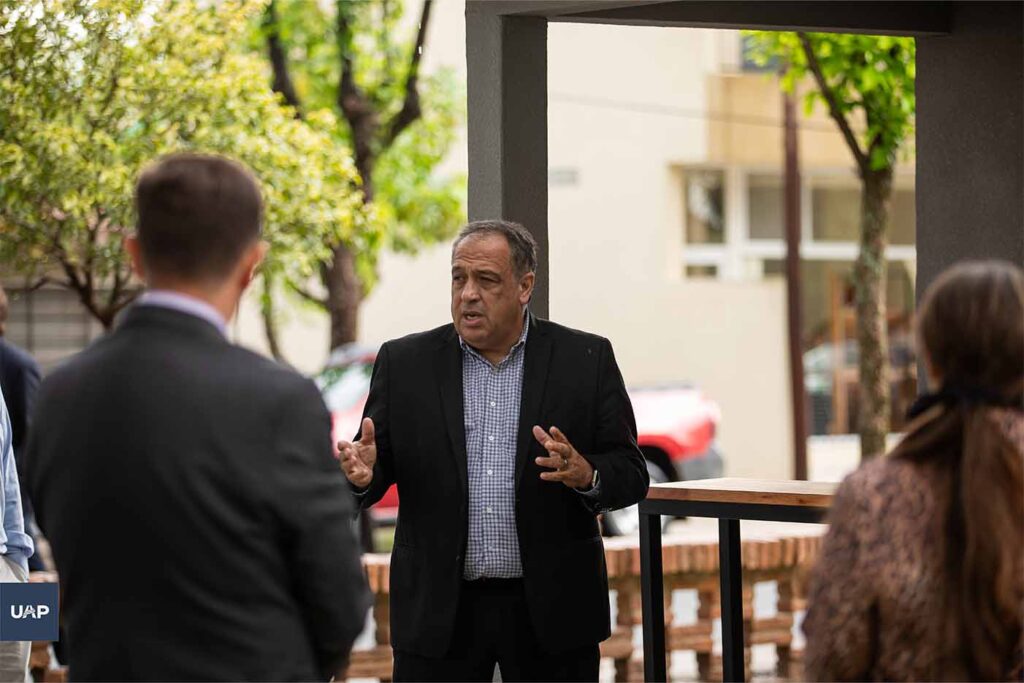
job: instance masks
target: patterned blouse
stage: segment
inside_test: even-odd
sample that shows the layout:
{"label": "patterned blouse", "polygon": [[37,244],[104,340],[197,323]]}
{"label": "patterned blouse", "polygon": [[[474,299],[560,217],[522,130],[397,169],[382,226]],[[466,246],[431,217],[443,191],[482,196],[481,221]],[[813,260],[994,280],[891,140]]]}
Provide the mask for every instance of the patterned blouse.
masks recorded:
{"label": "patterned blouse", "polygon": [[[845,479],[836,494],[821,558],[811,575],[808,610],[803,626],[807,639],[805,666],[808,681],[898,681],[967,680],[962,662],[944,649],[943,629],[945,622],[939,597],[943,578],[945,513],[949,497],[946,486],[939,485],[943,475],[934,468],[894,458],[879,458],[869,461]],[[1024,457],[1024,414],[1015,410],[991,409],[991,416]],[[1024,583],[1024,559],[1016,576]],[[1016,680],[1022,675],[1019,669],[1009,673]]]}

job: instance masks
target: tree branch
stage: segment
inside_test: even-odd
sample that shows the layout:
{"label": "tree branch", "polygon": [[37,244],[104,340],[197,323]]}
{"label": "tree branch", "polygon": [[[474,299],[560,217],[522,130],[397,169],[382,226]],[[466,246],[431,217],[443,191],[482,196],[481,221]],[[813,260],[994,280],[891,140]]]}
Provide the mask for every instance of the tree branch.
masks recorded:
{"label": "tree branch", "polygon": [[288,283],[288,287],[299,296],[303,299],[309,302],[319,306],[327,310],[329,302],[326,298],[318,297],[307,290],[292,283]]}
{"label": "tree branch", "polygon": [[386,133],[382,142],[382,148],[388,148],[402,131],[418,119],[422,113],[418,89],[418,72],[429,23],[432,0],[424,0],[416,39],[411,55],[409,69],[406,77],[404,99],[400,110],[389,123],[386,128]]}
{"label": "tree branch", "polygon": [[840,109],[835,94],[827,82],[809,39],[805,33],[799,32],[797,34],[810,69],[818,85],[820,91],[828,106],[830,116],[838,126],[861,172],[865,173],[870,169],[869,158],[861,148],[845,116]]}
{"label": "tree branch", "polygon": [[272,90],[282,95],[286,103],[294,108],[296,118],[302,119],[301,105],[290,75],[285,49],[282,44],[276,2],[272,0],[267,6],[265,13],[263,24],[266,31],[268,51],[273,73]]}
{"label": "tree branch", "polygon": [[78,273],[70,259],[64,246],[61,242],[61,226],[59,222],[51,237],[55,256],[65,273],[69,288],[82,292],[86,291],[87,284],[81,280]]}
{"label": "tree branch", "polygon": [[126,285],[129,281],[131,276],[130,267],[126,274],[120,264],[115,267],[113,285],[107,300],[107,309],[114,309],[115,314],[137,296],[137,293],[130,293],[124,302],[119,301]]}
{"label": "tree branch", "polygon": [[126,292],[124,297],[110,305],[107,308],[108,319],[112,322],[117,315],[121,311],[133,302],[142,292],[142,288],[136,288]]}
{"label": "tree branch", "polygon": [[[337,0],[336,25],[339,57],[341,64],[337,97],[337,104],[350,127],[352,143],[356,166],[362,178],[365,189],[372,187],[372,173],[374,152],[373,145],[378,127],[378,116],[371,103],[355,82],[353,59],[353,36],[350,13],[354,5],[348,0]],[[371,192],[367,192],[366,201],[372,199]]]}
{"label": "tree branch", "polygon": [[277,324],[275,309],[273,280],[269,273],[263,273],[263,290],[260,297],[261,305],[261,314],[264,325],[264,330],[269,349],[274,359],[290,367],[291,365],[285,358],[278,339]]}
{"label": "tree branch", "polygon": [[33,292],[38,290],[48,284],[60,284],[48,276],[42,276],[32,284],[26,283],[24,291],[29,292]]}
{"label": "tree branch", "polygon": [[76,272],[73,264],[68,261],[66,253],[62,251],[58,256],[58,260],[68,279],[65,286],[77,293],[80,301],[90,314],[103,324],[107,328],[109,323],[103,311],[100,311],[94,299],[92,289],[81,281]]}
{"label": "tree branch", "polygon": [[105,328],[109,326],[109,321],[98,307],[94,299],[94,292],[89,278],[83,281],[73,263],[61,241],[62,226],[58,222],[51,238],[54,249],[55,258],[66,276],[67,280],[60,284],[77,293],[80,301],[90,314],[103,324]]}
{"label": "tree branch", "polygon": [[[123,65],[124,49],[117,51],[109,85],[101,103],[97,116],[90,118],[90,126],[89,139],[93,137],[99,126],[105,119],[109,107],[112,102],[120,84],[120,69]],[[109,36],[104,30],[103,39],[97,42],[97,47],[93,66],[94,70],[98,67],[99,55],[102,50],[102,46],[110,40]]]}
{"label": "tree branch", "polygon": [[99,233],[104,226],[101,208],[95,206],[94,210],[96,215],[96,220],[86,216],[86,226],[88,233],[88,238],[83,269],[85,274],[86,284],[89,290],[92,290],[94,286],[94,277],[93,273],[94,269],[96,253],[96,247],[98,240]]}

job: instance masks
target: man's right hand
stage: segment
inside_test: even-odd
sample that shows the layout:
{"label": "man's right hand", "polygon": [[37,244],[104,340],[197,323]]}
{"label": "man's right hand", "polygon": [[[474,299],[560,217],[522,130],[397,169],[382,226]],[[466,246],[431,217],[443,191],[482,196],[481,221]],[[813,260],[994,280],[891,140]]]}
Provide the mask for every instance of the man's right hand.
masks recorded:
{"label": "man's right hand", "polygon": [[374,465],[377,457],[377,451],[375,439],[375,429],[372,419],[367,417],[362,420],[361,439],[355,442],[339,441],[337,445],[342,469],[348,480],[355,486],[361,488],[367,488],[372,481]]}

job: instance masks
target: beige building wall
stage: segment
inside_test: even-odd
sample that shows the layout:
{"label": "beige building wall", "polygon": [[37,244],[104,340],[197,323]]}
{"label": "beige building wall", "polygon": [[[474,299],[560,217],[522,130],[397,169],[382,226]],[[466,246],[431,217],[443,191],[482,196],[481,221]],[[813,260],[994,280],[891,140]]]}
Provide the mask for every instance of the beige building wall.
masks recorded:
{"label": "beige building wall", "polygon": [[549,235],[551,254],[551,313],[552,319],[610,337],[627,384],[692,381],[720,405],[723,417],[719,435],[729,476],[791,477],[791,431],[785,343],[784,292],[781,282],[724,282],[684,279],[681,261],[684,246],[681,166],[707,162],[709,130],[707,82],[734,51],[736,33],[676,29],[549,24],[549,165],[554,175],[549,196]]}
{"label": "beige building wall", "polygon": [[[707,161],[714,164],[760,168],[764,167],[781,168],[783,163],[783,98],[776,76],[767,73],[743,72],[724,64],[722,72],[707,75],[707,88],[709,119]],[[849,169],[851,176],[855,169],[853,157],[822,102],[818,100],[809,114],[805,108],[805,94],[814,86],[810,81],[800,84],[794,95],[798,122],[798,148],[801,169]],[[914,168],[912,154],[901,160],[896,175],[906,177],[903,181],[912,183]],[[859,118],[854,121],[854,131],[860,133],[865,125]]]}

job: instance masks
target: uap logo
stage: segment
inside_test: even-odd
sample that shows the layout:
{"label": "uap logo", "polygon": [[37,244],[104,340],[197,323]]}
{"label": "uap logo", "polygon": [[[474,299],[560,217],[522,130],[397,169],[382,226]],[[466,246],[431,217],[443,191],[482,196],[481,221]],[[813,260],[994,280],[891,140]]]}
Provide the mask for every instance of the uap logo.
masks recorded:
{"label": "uap logo", "polygon": [[15,619],[43,619],[50,613],[51,609],[48,605],[44,604],[32,605],[33,604],[23,605],[10,605],[10,611],[11,617]]}
{"label": "uap logo", "polygon": [[46,640],[55,641],[58,637],[58,587],[56,583],[10,583],[0,582],[0,641],[29,641]]}

